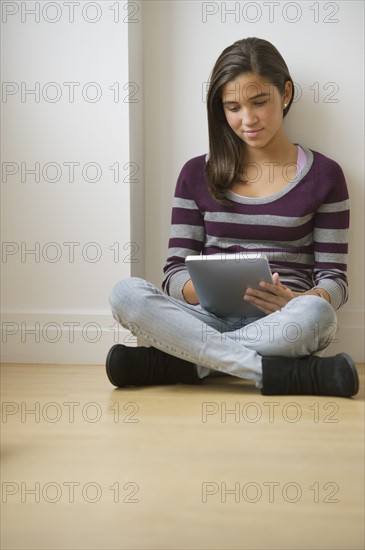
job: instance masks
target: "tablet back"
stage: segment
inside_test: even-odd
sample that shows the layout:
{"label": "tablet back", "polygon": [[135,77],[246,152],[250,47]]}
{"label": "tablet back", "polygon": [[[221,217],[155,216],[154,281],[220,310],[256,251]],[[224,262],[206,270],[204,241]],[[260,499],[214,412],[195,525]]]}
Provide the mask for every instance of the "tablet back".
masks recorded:
{"label": "tablet back", "polygon": [[185,261],[201,306],[219,317],[238,315],[259,317],[264,315],[259,309],[242,299],[247,287],[258,288],[259,282],[263,281],[272,282],[272,277],[267,258],[264,254],[254,253],[247,253],[227,254],[221,254],[188,256]]}

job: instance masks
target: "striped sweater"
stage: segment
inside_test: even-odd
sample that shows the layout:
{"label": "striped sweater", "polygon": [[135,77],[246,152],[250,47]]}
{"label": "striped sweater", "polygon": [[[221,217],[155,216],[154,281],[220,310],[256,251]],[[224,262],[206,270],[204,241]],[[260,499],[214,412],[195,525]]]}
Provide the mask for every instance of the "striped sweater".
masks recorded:
{"label": "striped sweater", "polygon": [[184,301],[182,290],[184,285],[190,278],[185,263],[186,255],[245,252],[262,252],[267,255],[272,272],[278,272],[282,283],[294,291],[303,292],[317,285],[328,292],[334,309],[340,308],[347,300],[347,237],[349,221],[349,203],[347,186],[342,169],[337,163],[321,154],[303,147],[306,155],[306,163],[295,179],[279,192],[265,198],[252,198],[240,196],[230,191],[226,193],[233,207],[225,207],[213,200],[207,188],[204,170],[207,156],[203,155],[189,160],[183,167],[177,182],[174,199],[168,255],[165,265],[162,287],[164,293]]}

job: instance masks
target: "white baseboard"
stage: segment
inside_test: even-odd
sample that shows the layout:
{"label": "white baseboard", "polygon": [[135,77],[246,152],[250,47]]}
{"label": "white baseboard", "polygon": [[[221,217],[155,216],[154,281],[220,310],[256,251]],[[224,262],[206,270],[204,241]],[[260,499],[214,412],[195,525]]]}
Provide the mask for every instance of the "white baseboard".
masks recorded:
{"label": "white baseboard", "polygon": [[110,314],[65,314],[37,313],[33,314],[28,313],[3,313],[1,321],[1,362],[6,363],[36,363],[59,364],[104,364],[107,352],[113,344],[122,343],[134,347],[137,343],[137,339],[114,320]]}
{"label": "white baseboard", "polygon": [[[106,355],[111,346],[116,343],[122,343],[131,346],[137,346],[137,338],[117,324],[110,314],[73,313],[69,314],[61,313],[15,313],[2,313],[1,326],[1,361],[5,363],[36,363],[59,364],[104,364]],[[364,310],[343,310],[338,313],[340,329],[330,346],[324,351],[324,357],[341,352],[346,352],[357,362],[365,362],[364,351]],[[142,341],[138,341],[138,345],[147,345]]]}

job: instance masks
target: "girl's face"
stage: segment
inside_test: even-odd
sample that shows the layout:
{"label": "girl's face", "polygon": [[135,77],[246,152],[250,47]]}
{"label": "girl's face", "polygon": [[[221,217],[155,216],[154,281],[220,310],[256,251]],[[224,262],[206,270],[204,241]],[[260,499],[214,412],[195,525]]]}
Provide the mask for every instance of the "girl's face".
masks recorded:
{"label": "girl's face", "polygon": [[242,73],[235,79],[229,82],[224,86],[222,94],[222,102],[227,122],[234,132],[250,147],[262,149],[284,134],[283,125],[283,110],[290,100],[292,92],[292,86],[290,80],[285,84],[284,96],[279,92],[278,88],[263,77],[253,73]]}

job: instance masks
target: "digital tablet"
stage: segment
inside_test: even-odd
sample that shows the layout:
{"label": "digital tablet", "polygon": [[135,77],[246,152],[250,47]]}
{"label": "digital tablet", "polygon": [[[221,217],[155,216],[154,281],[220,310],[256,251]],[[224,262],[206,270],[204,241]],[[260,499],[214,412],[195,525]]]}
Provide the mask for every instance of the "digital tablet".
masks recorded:
{"label": "digital tablet", "polygon": [[247,287],[258,288],[261,281],[272,282],[272,276],[267,257],[261,253],[223,253],[219,254],[187,256],[185,262],[201,306],[205,309],[218,316],[232,316],[236,315],[249,316],[259,316],[263,314],[259,309],[243,299]]}

